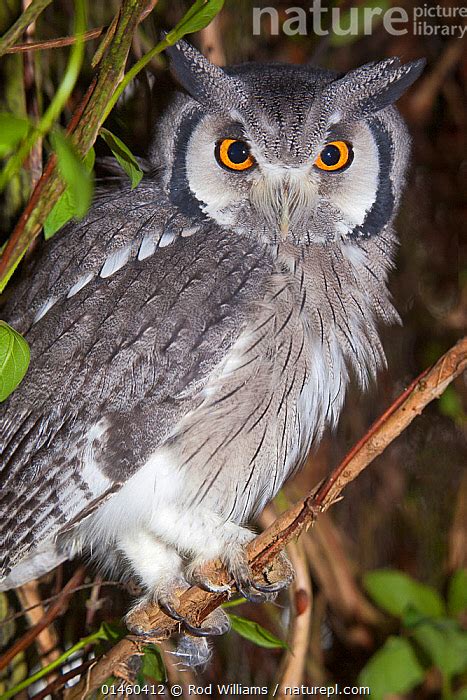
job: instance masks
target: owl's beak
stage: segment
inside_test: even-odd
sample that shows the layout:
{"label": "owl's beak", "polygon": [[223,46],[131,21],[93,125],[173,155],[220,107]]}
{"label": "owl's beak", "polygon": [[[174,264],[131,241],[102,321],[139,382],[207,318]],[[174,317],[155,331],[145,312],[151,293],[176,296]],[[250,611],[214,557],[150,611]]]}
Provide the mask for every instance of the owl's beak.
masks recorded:
{"label": "owl's beak", "polygon": [[299,169],[285,168],[271,169],[258,179],[252,189],[250,199],[255,208],[262,213],[267,221],[277,229],[282,241],[286,240],[294,228],[306,219],[312,209],[315,198],[315,192],[308,174]]}

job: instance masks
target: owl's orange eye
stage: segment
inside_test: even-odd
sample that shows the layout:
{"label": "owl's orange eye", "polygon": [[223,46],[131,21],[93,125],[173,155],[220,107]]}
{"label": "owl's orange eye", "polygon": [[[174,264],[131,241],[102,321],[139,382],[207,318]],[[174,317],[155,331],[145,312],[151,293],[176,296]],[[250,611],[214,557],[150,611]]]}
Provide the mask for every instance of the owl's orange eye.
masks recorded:
{"label": "owl's orange eye", "polygon": [[338,171],[351,164],[353,157],[353,151],[351,145],[343,141],[334,141],[325,145],[314,164],[319,169],[327,171]]}
{"label": "owl's orange eye", "polygon": [[215,154],[220,165],[230,170],[239,171],[243,171],[249,169],[254,165],[255,161],[250,152],[249,146],[243,141],[237,139],[225,138],[217,143]]}

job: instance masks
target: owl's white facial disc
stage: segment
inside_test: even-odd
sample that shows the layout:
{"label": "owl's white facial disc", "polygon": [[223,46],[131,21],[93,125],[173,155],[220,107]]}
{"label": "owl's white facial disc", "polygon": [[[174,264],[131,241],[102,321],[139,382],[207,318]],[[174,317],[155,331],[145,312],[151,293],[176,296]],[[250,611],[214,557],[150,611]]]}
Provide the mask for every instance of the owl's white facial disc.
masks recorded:
{"label": "owl's white facial disc", "polygon": [[[314,175],[319,181],[319,196],[332,209],[336,232],[346,236],[361,228],[376,202],[379,188],[379,179],[381,175],[381,158],[374,135],[366,124],[356,124],[345,135],[351,146],[353,153],[353,159],[351,165],[342,172],[319,172]],[[342,138],[337,126],[331,139]]]}
{"label": "owl's white facial disc", "polygon": [[194,195],[201,203],[201,209],[207,216],[223,226],[234,226],[237,218],[235,212],[242,208],[248,207],[249,197],[251,186],[251,175],[244,172],[234,173],[233,177],[220,167],[215,156],[216,146],[219,140],[223,135],[227,137],[239,135],[240,125],[226,125],[225,121],[210,117],[206,117],[199,122],[188,143],[186,157],[186,171],[188,183]]}
{"label": "owl's white facial disc", "polygon": [[[261,231],[273,242],[286,235],[294,242],[318,243],[364,234],[366,226],[377,213],[378,227],[388,222],[395,199],[386,191],[383,202],[381,192],[390,185],[389,174],[384,166],[388,159],[380,149],[373,130],[364,122],[344,127],[332,124],[310,144],[306,144],[298,156],[282,148],[279,158],[276,153],[278,141],[270,134],[276,149],[268,150],[267,145],[257,143],[247,126],[222,115],[201,115],[197,120],[183,151],[184,169],[178,172],[177,188],[183,176],[189,192],[184,205],[190,204],[190,214],[198,207],[198,214],[232,229]],[[255,164],[245,171],[230,171],[219,163],[216,157],[216,145],[226,138],[239,139],[247,145]],[[326,172],[318,169],[314,163],[327,142],[344,137],[352,152],[352,163],[341,172]]]}

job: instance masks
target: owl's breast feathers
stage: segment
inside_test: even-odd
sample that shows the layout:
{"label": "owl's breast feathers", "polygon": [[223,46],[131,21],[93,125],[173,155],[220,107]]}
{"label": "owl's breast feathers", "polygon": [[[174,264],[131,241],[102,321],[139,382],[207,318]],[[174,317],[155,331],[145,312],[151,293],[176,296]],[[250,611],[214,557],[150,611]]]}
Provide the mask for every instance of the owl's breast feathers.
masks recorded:
{"label": "owl's breast feathers", "polygon": [[246,522],[272,498],[290,474],[302,464],[313,441],[318,440],[327,424],[334,425],[342,408],[351,369],[363,387],[385,362],[377,330],[378,320],[393,321],[396,317],[386,293],[384,263],[376,276],[366,265],[372,242],[361,248],[361,255],[348,257],[345,250],[337,246],[310,246],[307,253],[292,244],[281,244],[275,253],[273,269],[267,273],[265,293],[252,304],[250,314],[241,334],[211,375],[202,392],[203,401],[197,409],[183,417],[173,438],[177,464],[190,470],[185,496],[187,507],[209,501],[215,509],[236,522]]}
{"label": "owl's breast feathers", "polygon": [[376,317],[391,313],[384,286],[362,276],[357,285],[353,265],[340,252],[314,250],[309,257],[282,249],[279,255],[252,236],[241,236],[206,223],[193,230],[176,223],[167,228],[168,213],[155,194],[155,183],[150,183],[131,193],[122,193],[94,207],[87,219],[50,241],[32,279],[21,284],[7,310],[7,319],[27,335],[32,351],[31,367],[22,385],[5,403],[1,423],[0,570],[3,574],[43,540],[54,537],[88,515],[146,463],[165,444],[183,478],[183,498],[188,506],[204,503],[231,520],[243,523],[278,490],[286,477],[304,457],[314,437],[320,435],[326,422],[335,420],[342,404],[349,363],[363,376],[376,370],[382,356],[375,328]]}

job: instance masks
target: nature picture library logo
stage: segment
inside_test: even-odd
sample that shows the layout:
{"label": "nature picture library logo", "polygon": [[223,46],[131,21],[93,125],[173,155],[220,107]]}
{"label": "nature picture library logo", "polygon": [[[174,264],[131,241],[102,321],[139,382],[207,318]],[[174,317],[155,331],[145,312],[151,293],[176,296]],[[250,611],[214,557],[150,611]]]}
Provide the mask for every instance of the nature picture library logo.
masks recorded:
{"label": "nature picture library logo", "polygon": [[272,35],[283,33],[290,36],[313,34],[319,36],[349,36],[370,35],[376,26],[382,22],[384,29],[390,34],[397,36],[410,33],[417,36],[446,36],[463,38],[466,32],[467,6],[453,6],[449,7],[424,3],[408,10],[400,6],[388,7],[384,0],[377,6],[373,1],[371,6],[356,6],[348,8],[334,7],[323,7],[322,0],[313,0],[308,8],[292,6],[280,11],[276,7],[253,7],[253,35],[259,35],[266,30]]}

